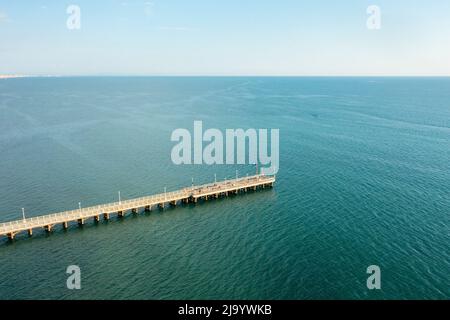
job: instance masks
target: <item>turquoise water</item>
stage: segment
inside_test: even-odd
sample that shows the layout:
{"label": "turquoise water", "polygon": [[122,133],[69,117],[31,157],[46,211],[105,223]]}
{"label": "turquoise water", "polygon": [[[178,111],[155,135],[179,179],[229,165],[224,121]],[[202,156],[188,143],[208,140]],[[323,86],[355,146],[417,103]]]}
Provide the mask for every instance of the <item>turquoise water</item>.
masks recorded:
{"label": "turquoise water", "polygon": [[[0,239],[0,298],[79,299],[366,299],[450,298],[450,78],[127,78],[42,78],[0,80],[0,221],[21,218],[21,207],[30,216],[77,208],[79,201],[84,206],[116,200],[119,189],[124,199],[190,186],[192,176],[199,183],[213,181],[215,172],[220,179],[233,177],[237,168],[242,175],[255,172],[253,166],[175,166],[170,159],[170,133],[177,128],[192,128],[194,120],[202,120],[205,128],[280,128],[280,167],[275,188],[198,205],[173,208],[94,224],[91,220],[82,229],[73,224],[67,232],[58,227],[50,236],[37,229],[30,240],[24,233],[13,243]],[[366,268],[371,264],[380,265],[382,290],[370,292],[366,287]],[[65,269],[71,264],[80,265],[82,290],[67,290]]]}

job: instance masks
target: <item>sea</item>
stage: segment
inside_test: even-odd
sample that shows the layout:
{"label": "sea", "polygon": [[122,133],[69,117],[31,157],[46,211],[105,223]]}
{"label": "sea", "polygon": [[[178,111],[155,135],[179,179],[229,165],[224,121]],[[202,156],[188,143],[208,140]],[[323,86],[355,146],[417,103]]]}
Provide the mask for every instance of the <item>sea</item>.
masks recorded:
{"label": "sea", "polygon": [[[175,165],[171,158],[173,131],[182,127],[193,131],[194,121],[202,121],[204,129],[279,129],[279,169],[274,187],[197,204],[182,205],[95,223],[89,220],[82,228],[73,222],[67,231],[57,225],[50,234],[36,228],[31,238],[23,232],[13,241],[0,237],[0,299],[450,299],[450,78],[438,77],[125,77],[36,77],[0,80],[0,223],[22,218],[22,207],[29,217],[117,201],[119,191],[123,200],[163,192],[214,181],[255,174],[257,169],[253,164]],[[68,289],[68,266],[79,266],[81,289]],[[368,266],[379,266],[380,289],[368,289]]]}

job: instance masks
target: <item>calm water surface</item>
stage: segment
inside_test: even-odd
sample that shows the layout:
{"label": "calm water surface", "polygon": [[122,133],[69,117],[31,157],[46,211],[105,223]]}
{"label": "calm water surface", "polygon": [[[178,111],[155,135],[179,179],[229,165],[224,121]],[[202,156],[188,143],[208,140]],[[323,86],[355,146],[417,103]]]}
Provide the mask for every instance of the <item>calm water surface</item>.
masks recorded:
{"label": "calm water surface", "polygon": [[[216,172],[219,179],[254,172],[253,166],[177,166],[172,163],[170,133],[177,128],[192,128],[194,120],[202,120],[205,128],[280,128],[280,169],[274,189],[182,208],[167,209],[97,224],[89,222],[82,228],[72,225],[67,232],[58,227],[50,236],[37,229],[30,240],[24,233],[13,243],[0,239],[0,299],[51,299],[226,299],[363,299],[450,298],[450,78],[118,78],[42,78],[0,80],[0,222],[20,218],[22,206],[32,216],[76,208],[80,202],[85,206],[116,200],[119,189],[124,199],[190,186],[192,176],[199,183],[212,181]],[[366,289],[366,267],[373,264],[380,265],[382,272],[382,291],[373,292]],[[66,288],[66,267],[73,264],[80,266],[82,274],[82,290],[71,291]]]}

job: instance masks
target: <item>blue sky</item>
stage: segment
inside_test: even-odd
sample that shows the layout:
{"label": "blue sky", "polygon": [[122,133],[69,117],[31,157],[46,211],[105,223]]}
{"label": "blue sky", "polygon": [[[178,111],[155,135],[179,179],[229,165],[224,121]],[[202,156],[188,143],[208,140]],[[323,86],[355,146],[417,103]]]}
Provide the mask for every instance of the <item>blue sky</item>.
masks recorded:
{"label": "blue sky", "polygon": [[[141,1],[87,0],[60,1],[0,0],[0,74],[71,75],[450,75],[450,0],[416,0],[317,0],[313,1],[291,0],[270,1],[266,0],[145,0]],[[77,4],[81,10],[81,30],[69,30],[66,26],[67,6]],[[381,10],[381,30],[369,30],[365,24],[369,16],[366,12],[368,5],[378,5]]]}

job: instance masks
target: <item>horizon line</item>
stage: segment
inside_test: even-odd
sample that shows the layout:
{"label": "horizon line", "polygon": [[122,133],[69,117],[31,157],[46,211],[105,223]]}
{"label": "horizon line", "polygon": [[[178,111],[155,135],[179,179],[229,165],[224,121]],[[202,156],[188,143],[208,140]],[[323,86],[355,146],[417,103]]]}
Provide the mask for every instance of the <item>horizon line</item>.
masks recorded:
{"label": "horizon line", "polygon": [[0,73],[0,79],[23,78],[32,78],[59,77],[63,78],[76,77],[331,77],[340,77],[344,78],[357,77],[405,77],[403,78],[412,77],[450,77],[450,74],[4,74]]}

